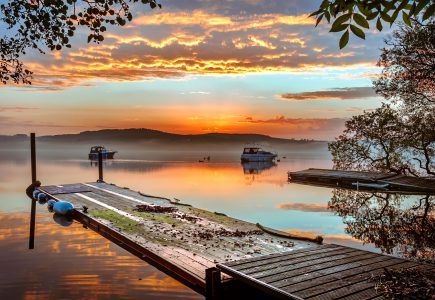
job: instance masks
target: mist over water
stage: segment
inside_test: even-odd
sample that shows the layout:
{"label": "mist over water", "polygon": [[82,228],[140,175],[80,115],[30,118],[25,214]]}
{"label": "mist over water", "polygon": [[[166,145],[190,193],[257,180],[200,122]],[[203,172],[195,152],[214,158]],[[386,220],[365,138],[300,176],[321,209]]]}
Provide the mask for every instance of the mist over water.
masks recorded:
{"label": "mist over water", "polygon": [[[107,147],[118,151],[114,159],[104,162],[104,181],[148,194],[174,198],[197,207],[224,213],[232,217],[299,234],[323,235],[326,241],[352,246],[378,252],[385,251],[398,255],[404,251],[401,244],[387,250],[366,232],[363,236],[368,243],[352,238],[360,233],[346,230],[359,216],[356,209],[354,214],[343,214],[343,209],[350,202],[357,208],[359,195],[341,193],[335,189],[288,183],[287,172],[311,168],[330,168],[332,163],[325,143],[314,143],[310,146],[264,147],[278,152],[280,161],[273,164],[240,164],[240,156],[243,145],[203,145],[199,147],[176,147],[172,144],[162,145],[131,145],[119,143],[107,144]],[[0,264],[10,272],[0,272],[0,299],[36,298],[41,299],[83,298],[116,299],[171,299],[202,298],[184,286],[92,231],[84,229],[81,224],[75,223],[68,227],[63,227],[55,222],[45,206],[37,205],[35,249],[28,250],[30,203],[24,192],[30,181],[30,166],[28,145],[0,145]],[[85,143],[79,144],[37,143],[37,178],[45,185],[96,181],[98,175],[98,167],[86,158],[91,145]],[[419,203],[418,197],[406,197],[390,202],[398,212],[403,212]],[[433,251],[425,241],[420,241],[419,249]],[[411,233],[407,238],[408,243],[419,244]],[[375,196],[371,207],[378,205],[382,199]],[[198,162],[210,155],[210,161]],[[391,229],[403,232],[403,226]],[[424,227],[413,230],[429,230]],[[333,204],[334,209],[327,208]]]}

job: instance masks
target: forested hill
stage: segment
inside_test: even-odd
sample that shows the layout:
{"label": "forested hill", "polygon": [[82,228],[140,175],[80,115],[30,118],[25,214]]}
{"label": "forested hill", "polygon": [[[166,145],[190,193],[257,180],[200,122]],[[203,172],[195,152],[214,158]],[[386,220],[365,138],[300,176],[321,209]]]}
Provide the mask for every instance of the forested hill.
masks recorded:
{"label": "forested hill", "polygon": [[[123,142],[127,143],[134,142],[143,142],[193,144],[202,143],[206,144],[211,143],[259,143],[282,144],[302,144],[316,142],[312,140],[300,140],[276,138],[267,135],[255,134],[240,134],[218,133],[196,134],[179,134],[169,133],[161,131],[141,128],[142,129],[108,129],[96,131],[86,131],[76,134],[68,134],[44,136],[37,137],[38,141],[45,142],[75,143],[80,142],[98,143],[115,142]],[[5,142],[22,141],[27,139],[27,135],[3,136],[0,135],[0,142]]]}

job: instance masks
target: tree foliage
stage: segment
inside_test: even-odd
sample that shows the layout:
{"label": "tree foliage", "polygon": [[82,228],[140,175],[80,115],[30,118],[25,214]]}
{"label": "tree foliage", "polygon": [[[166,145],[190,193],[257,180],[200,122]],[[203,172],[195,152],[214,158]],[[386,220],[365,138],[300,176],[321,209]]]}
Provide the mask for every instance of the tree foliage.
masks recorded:
{"label": "tree foliage", "polygon": [[383,30],[385,23],[391,25],[400,19],[409,26],[411,26],[411,19],[421,17],[424,22],[435,14],[435,1],[431,0],[323,0],[318,10],[310,15],[316,17],[316,26],[324,20],[328,23],[332,23],[330,32],[343,32],[339,45],[341,50],[348,44],[350,32],[361,39],[365,39],[365,32],[370,30],[370,22],[379,31]]}
{"label": "tree foliage", "polygon": [[14,0],[0,6],[0,21],[6,24],[7,35],[0,38],[0,81],[5,84],[9,82],[22,83],[30,83],[32,72],[24,68],[23,64],[20,60],[20,56],[25,55],[29,48],[39,50],[42,54],[47,49],[53,51],[60,50],[64,47],[68,48],[72,47],[70,41],[79,27],[87,27],[89,31],[88,42],[101,43],[104,39],[104,34],[108,25],[123,26],[133,18],[129,4],[139,2],[152,8],[161,7],[155,0]]}
{"label": "tree foliage", "polygon": [[353,117],[345,123],[346,129],[336,140],[328,145],[333,158],[334,168],[339,169],[387,172],[415,176],[435,176],[435,130],[435,111],[433,107],[429,110],[412,114],[405,114],[384,103],[381,108]]}
{"label": "tree foliage", "polygon": [[333,157],[334,169],[350,169],[389,172],[414,176],[435,176],[435,73],[435,40],[433,36],[429,36],[433,29],[434,24],[432,20],[427,26],[416,23],[410,28],[401,27],[393,36],[388,48],[384,48],[379,63],[383,68],[382,73],[378,79],[374,81],[374,86],[377,93],[383,96],[394,105],[384,104],[379,108],[351,118],[346,123],[344,132],[333,142],[328,145]]}
{"label": "tree foliage", "polygon": [[380,77],[374,81],[374,87],[377,93],[386,99],[391,100],[396,103],[402,103],[409,107],[413,107],[415,103],[420,106],[435,105],[435,19],[431,19],[427,24],[423,25],[418,22],[413,22],[413,27],[409,27],[401,26],[400,30],[395,31],[391,39],[386,40],[387,47],[382,49],[382,53],[377,65],[383,68]]}

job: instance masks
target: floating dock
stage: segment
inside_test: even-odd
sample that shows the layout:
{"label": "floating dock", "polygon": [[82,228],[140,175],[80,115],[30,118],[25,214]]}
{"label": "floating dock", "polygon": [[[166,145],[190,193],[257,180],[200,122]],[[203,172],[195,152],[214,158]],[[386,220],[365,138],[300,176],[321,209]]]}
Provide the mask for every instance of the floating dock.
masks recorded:
{"label": "floating dock", "polygon": [[321,169],[309,168],[311,169],[293,172],[288,172],[288,177],[289,181],[298,183],[331,187],[340,187],[364,190],[381,190],[393,192],[404,192],[430,194],[435,194],[435,179],[421,178],[395,174],[396,173],[380,173],[374,172],[352,171]]}
{"label": "floating dock", "polygon": [[58,201],[62,200],[72,202],[76,208],[72,211],[72,217],[82,223],[85,227],[93,230],[188,286],[208,299],[337,299],[371,299],[382,296],[374,290],[374,283],[367,280],[373,275],[381,272],[384,267],[393,268],[413,268],[419,266],[433,273],[435,266],[422,264],[388,256],[336,245],[323,245],[307,240],[294,239],[289,235],[254,224],[235,219],[222,214],[199,209],[167,198],[148,195],[102,182],[47,186],[39,188],[51,198]]}
{"label": "floating dock", "polygon": [[[283,232],[279,234],[266,232],[264,227],[232,218],[223,214],[208,211],[162,197],[156,197],[102,182],[46,186],[38,188],[54,200],[68,201],[74,205],[72,216],[86,227],[92,229],[185,284],[201,294],[206,295],[206,269],[215,268],[216,264],[301,249],[318,246],[316,242],[295,239]],[[224,287],[231,276],[222,275],[219,280]]]}

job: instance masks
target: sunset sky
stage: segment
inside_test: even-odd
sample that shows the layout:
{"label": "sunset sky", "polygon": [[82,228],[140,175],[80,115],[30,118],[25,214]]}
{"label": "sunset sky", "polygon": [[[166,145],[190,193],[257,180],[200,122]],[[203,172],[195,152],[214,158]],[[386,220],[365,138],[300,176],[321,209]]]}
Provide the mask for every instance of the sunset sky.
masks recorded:
{"label": "sunset sky", "polygon": [[332,139],[341,132],[346,118],[380,106],[380,98],[375,96],[370,83],[379,71],[376,64],[386,33],[369,32],[366,42],[352,37],[346,49],[338,50],[339,34],[330,33],[327,24],[314,28],[314,20],[307,15],[318,7],[320,1],[288,0],[162,0],[163,9],[152,10],[142,5],[133,5],[134,19],[127,27],[109,27],[103,44],[86,44],[87,31],[83,30],[76,34],[71,50],[44,54],[30,53],[24,58],[26,65],[35,72],[32,86],[0,86],[0,134],[28,133],[35,130],[38,135],[68,133],[107,128],[149,128],[178,133],[236,132],[243,133],[261,133],[279,137],[294,138]]}

